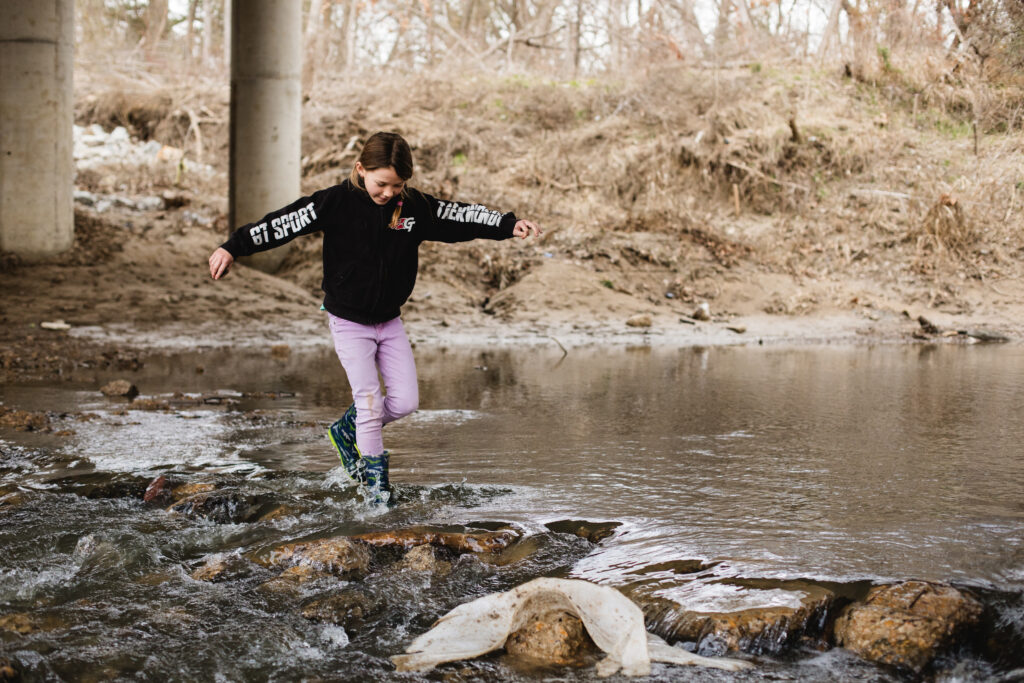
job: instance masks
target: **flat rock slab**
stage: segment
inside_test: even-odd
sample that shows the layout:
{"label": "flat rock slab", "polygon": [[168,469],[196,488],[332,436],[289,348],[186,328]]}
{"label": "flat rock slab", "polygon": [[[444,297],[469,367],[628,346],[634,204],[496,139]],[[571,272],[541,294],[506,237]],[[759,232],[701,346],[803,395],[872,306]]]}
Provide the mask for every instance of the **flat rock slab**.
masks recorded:
{"label": "flat rock slab", "polygon": [[520,538],[520,532],[513,529],[504,529],[496,531],[468,532],[450,532],[421,527],[381,531],[352,536],[352,539],[373,546],[380,547],[393,546],[407,549],[420,545],[429,544],[442,546],[461,553],[469,552],[480,553],[498,552],[506,548]]}

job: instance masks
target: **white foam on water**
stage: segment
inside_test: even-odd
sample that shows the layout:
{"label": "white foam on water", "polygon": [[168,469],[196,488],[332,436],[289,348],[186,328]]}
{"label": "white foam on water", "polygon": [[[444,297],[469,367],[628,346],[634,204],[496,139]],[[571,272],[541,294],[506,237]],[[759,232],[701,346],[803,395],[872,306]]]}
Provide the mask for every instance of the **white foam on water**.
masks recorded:
{"label": "white foam on water", "polygon": [[348,635],[345,631],[343,627],[336,625],[325,625],[321,631],[320,636],[323,641],[337,648],[344,648],[349,644],[350,640]]}
{"label": "white foam on water", "polygon": [[421,409],[403,419],[408,424],[431,424],[440,422],[450,426],[463,424],[467,422],[485,417],[486,413],[474,410],[452,409],[425,410]]}
{"label": "white foam on water", "polygon": [[685,609],[690,611],[723,613],[759,608],[784,607],[798,609],[804,592],[778,589],[758,589],[726,584],[695,581],[655,591],[654,595],[668,599],[678,603]]}

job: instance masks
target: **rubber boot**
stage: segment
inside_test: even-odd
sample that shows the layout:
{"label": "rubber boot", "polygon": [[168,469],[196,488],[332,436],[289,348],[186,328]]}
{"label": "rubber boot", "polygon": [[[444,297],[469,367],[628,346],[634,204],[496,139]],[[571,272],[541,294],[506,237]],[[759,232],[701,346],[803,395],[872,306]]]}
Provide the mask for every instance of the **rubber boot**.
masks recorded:
{"label": "rubber boot", "polygon": [[389,481],[389,452],[385,450],[382,454],[375,456],[364,455],[361,460],[365,465],[365,484],[372,498],[374,503],[387,503],[391,498],[392,492]]}
{"label": "rubber boot", "polygon": [[362,459],[356,443],[356,430],[355,425],[356,409],[354,402],[346,411],[343,416],[328,428],[328,437],[338,453],[341,462],[349,478],[360,484],[365,484],[365,464]]}

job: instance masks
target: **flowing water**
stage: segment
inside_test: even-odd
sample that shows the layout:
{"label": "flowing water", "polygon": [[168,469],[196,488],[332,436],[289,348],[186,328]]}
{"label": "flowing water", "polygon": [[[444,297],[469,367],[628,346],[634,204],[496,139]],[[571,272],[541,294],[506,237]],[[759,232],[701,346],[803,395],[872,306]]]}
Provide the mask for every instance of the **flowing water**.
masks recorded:
{"label": "flowing water", "polygon": [[[565,358],[559,349],[488,350],[418,349],[422,410],[384,430],[399,504],[391,509],[370,507],[342,475],[323,430],[351,401],[337,359],[327,350],[279,357],[267,352],[214,352],[148,357],[139,372],[80,372],[60,382],[0,386],[0,401],[9,408],[51,412],[52,433],[0,431],[0,653],[15,663],[26,679],[259,680],[590,680],[592,669],[527,669],[501,654],[423,674],[396,674],[387,657],[400,652],[438,617],[462,602],[542,575],[572,577],[623,587],[643,580],[687,610],[721,612],[794,603],[793,582],[809,582],[861,595],[870,583],[920,579],[951,582],[984,597],[997,635],[1011,651],[1024,642],[1024,420],[1024,350],[1011,346],[800,348],[573,349]],[[246,559],[278,543],[415,525],[466,531],[512,526],[525,536],[517,561],[491,562],[460,555],[447,575],[398,570],[381,560],[363,578],[315,580],[287,594],[260,587],[276,574]],[[653,680],[880,679],[897,676],[844,652],[795,647],[750,658],[758,667],[742,675],[655,665]],[[211,482],[260,507],[261,517],[190,518],[140,501],[146,482],[161,474],[187,482]],[[982,680],[1024,663],[998,647],[960,653],[939,667],[941,678]],[[341,624],[303,618],[301,606],[342,589],[360,594],[363,618]],[[166,409],[147,410],[97,392],[102,383],[123,376]],[[595,545],[565,531],[562,521],[617,522],[612,536]],[[235,562],[217,582],[195,580],[189,575],[212,556]]]}

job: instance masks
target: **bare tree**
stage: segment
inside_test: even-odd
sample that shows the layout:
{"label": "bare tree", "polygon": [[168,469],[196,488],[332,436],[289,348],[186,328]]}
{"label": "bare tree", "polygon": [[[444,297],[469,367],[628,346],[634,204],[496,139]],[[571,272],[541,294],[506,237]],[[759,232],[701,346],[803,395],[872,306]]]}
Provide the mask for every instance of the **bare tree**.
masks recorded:
{"label": "bare tree", "polygon": [[142,39],[142,45],[148,53],[153,50],[162,38],[167,27],[168,0],[150,0],[147,5],[144,17],[145,25],[145,32]]}

